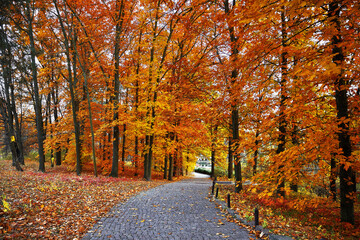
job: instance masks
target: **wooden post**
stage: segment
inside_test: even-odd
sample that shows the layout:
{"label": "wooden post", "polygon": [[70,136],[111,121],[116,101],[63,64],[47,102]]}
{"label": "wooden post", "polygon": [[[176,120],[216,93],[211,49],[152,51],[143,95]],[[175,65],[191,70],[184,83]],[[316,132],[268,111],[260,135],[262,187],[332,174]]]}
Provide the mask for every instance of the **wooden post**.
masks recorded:
{"label": "wooden post", "polygon": [[230,195],[231,194],[227,194],[227,207],[230,208],[231,208]]}
{"label": "wooden post", "polygon": [[214,195],[215,183],[215,181],[213,181],[212,188],[212,195]]}
{"label": "wooden post", "polygon": [[259,226],[259,212],[257,208],[256,207],[254,212],[255,224],[255,228],[258,224]]}

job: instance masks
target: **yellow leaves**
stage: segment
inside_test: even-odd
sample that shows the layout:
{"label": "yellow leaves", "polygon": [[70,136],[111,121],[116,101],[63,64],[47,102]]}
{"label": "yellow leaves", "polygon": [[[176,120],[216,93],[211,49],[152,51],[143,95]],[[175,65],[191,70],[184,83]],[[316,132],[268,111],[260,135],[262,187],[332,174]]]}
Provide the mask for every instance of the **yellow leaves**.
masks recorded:
{"label": "yellow leaves", "polygon": [[10,205],[6,200],[6,198],[3,194],[2,199],[2,203],[4,210],[4,212],[7,212],[11,210]]}

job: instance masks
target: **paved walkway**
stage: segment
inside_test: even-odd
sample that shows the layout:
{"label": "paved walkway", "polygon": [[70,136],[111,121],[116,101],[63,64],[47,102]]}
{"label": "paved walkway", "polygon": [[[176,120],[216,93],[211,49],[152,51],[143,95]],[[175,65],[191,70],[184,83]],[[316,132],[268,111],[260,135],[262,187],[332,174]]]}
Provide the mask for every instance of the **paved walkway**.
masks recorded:
{"label": "paved walkway", "polygon": [[208,239],[249,239],[248,232],[232,222],[227,222],[225,217],[208,198],[209,188],[212,182],[208,179],[204,178],[199,178],[203,175],[197,175],[197,178],[189,179],[160,186],[140,194],[128,200],[126,203],[120,204],[113,208],[107,216],[101,219],[87,235],[82,239],[117,239],[121,240],[130,239],[136,240],[169,239],[183,240]]}

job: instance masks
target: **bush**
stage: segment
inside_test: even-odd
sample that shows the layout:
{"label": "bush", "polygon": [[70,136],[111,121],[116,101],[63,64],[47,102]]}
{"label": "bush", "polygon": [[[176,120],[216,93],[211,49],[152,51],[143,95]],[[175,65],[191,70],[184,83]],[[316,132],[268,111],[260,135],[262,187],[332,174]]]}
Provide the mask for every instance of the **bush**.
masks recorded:
{"label": "bush", "polygon": [[[218,177],[222,177],[227,176],[227,170],[224,169],[220,167],[215,167],[215,176]],[[204,174],[211,175],[211,169],[199,168],[195,168],[195,172]]]}
{"label": "bush", "polygon": [[211,170],[202,168],[195,168],[194,172],[195,170],[195,172],[209,175],[211,174]]}

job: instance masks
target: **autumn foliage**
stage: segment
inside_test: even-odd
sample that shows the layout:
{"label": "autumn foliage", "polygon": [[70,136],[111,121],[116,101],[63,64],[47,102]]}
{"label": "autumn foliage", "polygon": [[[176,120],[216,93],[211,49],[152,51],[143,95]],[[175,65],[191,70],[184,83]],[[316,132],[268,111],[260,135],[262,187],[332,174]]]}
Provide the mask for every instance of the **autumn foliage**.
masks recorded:
{"label": "autumn foliage", "polygon": [[58,167],[45,174],[37,172],[34,162],[28,161],[24,173],[15,172],[11,167],[11,162],[2,160],[0,173],[1,181],[1,201],[3,206],[0,210],[0,239],[71,239],[83,237],[92,227],[102,217],[115,205],[125,201],[130,197],[137,193],[159,185],[164,183],[164,181],[158,181],[148,182],[143,180],[126,177],[119,178],[95,177],[86,172],[80,177],[68,172],[66,167]]}
{"label": "autumn foliage", "polygon": [[[358,1],[347,0],[339,1],[284,0],[276,1],[244,0],[224,1],[186,0],[174,1],[152,0],[131,1],[119,0],[74,0],[26,0],[22,1],[6,1],[1,22],[4,92],[1,96],[4,140],[9,146],[13,135],[22,152],[32,142],[34,149],[39,149],[39,170],[46,171],[41,156],[57,165],[65,164],[80,176],[84,166],[92,166],[95,175],[122,176],[131,167],[136,175],[143,174],[144,179],[151,180],[153,169],[160,170],[167,179],[193,171],[198,157],[202,155],[212,159],[213,164],[227,170],[231,176],[234,168],[237,193],[241,191],[244,180],[250,180],[263,197],[286,196],[310,192],[325,196],[328,202],[340,200],[341,220],[355,224],[354,204],[357,200],[356,185],[359,181],[355,174],[360,171],[359,154],[359,111],[360,105],[359,50],[360,14]],[[24,128],[16,127],[16,118],[23,124]]]}

